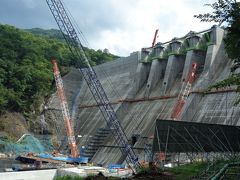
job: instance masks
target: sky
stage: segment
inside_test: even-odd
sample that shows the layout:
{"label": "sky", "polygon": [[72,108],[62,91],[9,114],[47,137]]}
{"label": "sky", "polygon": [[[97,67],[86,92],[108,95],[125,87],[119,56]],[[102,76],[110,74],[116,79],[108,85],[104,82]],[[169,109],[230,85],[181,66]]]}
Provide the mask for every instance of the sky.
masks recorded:
{"label": "sky", "polygon": [[[214,0],[62,0],[68,10],[74,18],[77,25],[87,40],[87,43],[82,43],[84,45],[97,50],[107,48],[111,53],[123,56],[127,56],[132,52],[141,50],[142,47],[150,47],[152,42],[155,30],[159,28],[159,34],[156,42],[165,42],[177,37],[181,37],[185,35],[191,30],[196,32],[210,28],[213,24],[212,23],[200,22],[200,20],[193,17],[196,14],[208,12],[212,12],[210,8],[203,5],[205,4],[214,2]],[[9,24],[21,28],[33,28],[37,27],[47,29],[54,28],[58,28],[50,11],[45,0],[0,0],[0,24]]]}

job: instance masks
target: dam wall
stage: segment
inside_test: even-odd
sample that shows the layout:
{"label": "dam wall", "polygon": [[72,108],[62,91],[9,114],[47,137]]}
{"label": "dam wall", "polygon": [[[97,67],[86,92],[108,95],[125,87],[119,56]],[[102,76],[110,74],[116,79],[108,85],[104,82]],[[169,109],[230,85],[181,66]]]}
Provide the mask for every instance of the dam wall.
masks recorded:
{"label": "dam wall", "polygon": [[[144,160],[145,156],[144,149],[145,145],[153,143],[151,137],[154,133],[155,119],[167,119],[171,120],[171,115],[185,81],[192,67],[192,63],[197,63],[197,75],[191,88],[191,91],[181,113],[180,120],[209,123],[239,125],[239,117],[240,110],[238,106],[234,106],[235,101],[239,95],[236,91],[236,87],[228,87],[224,89],[215,89],[207,93],[203,93],[209,86],[232,75],[230,71],[232,62],[227,57],[223,45],[224,30],[219,27],[215,26],[207,30],[196,33],[191,31],[182,38],[176,38],[164,43],[159,43],[153,48],[144,48],[139,52],[135,52],[128,56],[94,67],[99,78],[126,134],[135,151],[139,156],[139,160]],[[70,109],[74,109],[74,127],[77,138],[78,145],[86,147],[86,155],[91,155],[91,162],[98,164],[106,165],[112,163],[123,163],[124,159],[121,154],[119,148],[107,127],[105,121],[80,73],[74,68],[70,73],[63,78],[65,90],[67,95],[68,103],[71,104]],[[49,119],[45,120],[51,123],[52,119],[56,119],[55,129],[62,127],[62,121],[60,107],[56,95],[53,95],[52,99],[47,106],[45,113]],[[133,143],[131,137],[137,137],[137,141]],[[59,137],[58,142],[62,142]],[[63,130],[54,130],[60,132]]]}

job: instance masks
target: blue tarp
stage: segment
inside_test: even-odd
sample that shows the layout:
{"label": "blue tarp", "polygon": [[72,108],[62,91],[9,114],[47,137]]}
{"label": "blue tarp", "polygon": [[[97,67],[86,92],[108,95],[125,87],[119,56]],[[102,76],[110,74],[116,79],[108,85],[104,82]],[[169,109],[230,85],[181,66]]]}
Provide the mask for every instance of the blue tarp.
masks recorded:
{"label": "blue tarp", "polygon": [[88,158],[86,157],[73,158],[71,157],[65,157],[53,156],[49,154],[41,154],[37,156],[41,158],[46,158],[55,160],[67,162],[72,163],[88,163]]}
{"label": "blue tarp", "polygon": [[109,164],[108,167],[108,169],[124,169],[125,167],[125,165],[119,164]]}

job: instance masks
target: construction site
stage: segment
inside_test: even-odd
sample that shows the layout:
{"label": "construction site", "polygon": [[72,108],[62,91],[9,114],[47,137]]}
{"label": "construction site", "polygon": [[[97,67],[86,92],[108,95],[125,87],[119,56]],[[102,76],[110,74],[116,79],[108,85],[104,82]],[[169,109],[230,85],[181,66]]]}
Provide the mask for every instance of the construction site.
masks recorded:
{"label": "construction site", "polygon": [[[239,95],[237,87],[232,85],[222,88],[211,88],[214,84],[240,72],[238,67],[231,73],[232,62],[226,54],[223,40],[226,32],[222,27],[214,26],[200,32],[190,31],[178,38],[170,39],[166,42],[157,42],[158,29],[154,35],[152,45],[133,52],[128,57],[121,57],[113,61],[91,67],[84,53],[82,45],[72,24],[68,14],[60,0],[47,0],[48,5],[75,58],[80,59],[83,63],[77,68],[72,68],[68,74],[61,77],[56,60],[52,61],[57,92],[52,95],[38,119],[41,126],[38,132],[23,135],[18,142],[30,137],[33,149],[37,147],[39,152],[32,152],[27,141],[21,153],[16,153],[16,147],[5,145],[5,151],[12,151],[22,163],[15,167],[16,172],[0,172],[0,179],[52,179],[67,175],[85,177],[89,175],[96,175],[100,173],[107,177],[131,178],[143,168],[153,166],[161,169],[184,165],[193,162],[207,162],[203,172],[194,179],[223,179],[239,177],[239,171],[240,131],[239,127],[240,107],[235,105]],[[225,162],[219,169],[210,170],[219,158]],[[67,156],[59,156],[60,152]],[[235,171],[230,169],[235,167]]]}

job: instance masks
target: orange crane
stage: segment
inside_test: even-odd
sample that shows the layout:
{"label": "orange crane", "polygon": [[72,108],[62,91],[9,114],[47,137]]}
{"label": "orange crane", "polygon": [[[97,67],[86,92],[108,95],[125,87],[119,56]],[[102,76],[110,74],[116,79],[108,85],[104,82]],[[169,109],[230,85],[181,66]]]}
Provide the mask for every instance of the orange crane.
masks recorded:
{"label": "orange crane", "polygon": [[191,70],[190,70],[187,78],[183,85],[183,87],[186,87],[182,90],[184,91],[181,91],[179,95],[178,100],[173,110],[171,117],[174,120],[179,120],[179,118],[181,114],[183,107],[185,104],[191,89],[193,81],[195,80],[196,73],[197,67],[197,63],[193,63],[192,66]]}
{"label": "orange crane", "polygon": [[156,28],[155,32],[152,44],[152,48],[155,46],[158,33],[159,30],[157,29]]}
{"label": "orange crane", "polygon": [[[174,120],[179,120],[179,118],[181,114],[183,108],[185,104],[191,89],[193,81],[195,80],[196,73],[197,67],[197,63],[193,63],[192,66],[191,70],[189,71],[188,76],[183,85],[184,89],[182,87],[182,89],[179,94],[178,100],[172,112],[171,117]],[[159,158],[161,161],[165,161],[166,159],[166,153],[164,152],[160,152],[159,154]]]}
{"label": "orange crane", "polygon": [[68,107],[63,86],[63,84],[59,69],[56,60],[52,60],[53,70],[55,80],[57,89],[57,91],[60,101],[63,117],[67,132],[69,147],[70,145],[71,155],[73,158],[77,158],[81,156],[80,155],[77,147],[75,138],[73,129],[72,128],[71,120]]}

